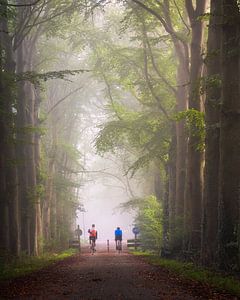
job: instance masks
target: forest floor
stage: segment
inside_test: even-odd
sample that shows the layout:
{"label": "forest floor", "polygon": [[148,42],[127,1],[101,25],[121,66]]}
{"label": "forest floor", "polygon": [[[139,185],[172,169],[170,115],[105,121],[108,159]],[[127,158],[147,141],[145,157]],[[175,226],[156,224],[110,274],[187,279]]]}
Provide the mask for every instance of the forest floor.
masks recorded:
{"label": "forest floor", "polygon": [[170,271],[166,269],[147,263],[145,259],[129,254],[125,249],[120,255],[113,250],[108,253],[105,247],[98,247],[97,252],[93,255],[90,254],[88,248],[83,249],[82,253],[55,263],[47,267],[28,275],[14,279],[0,282],[0,299],[52,299],[95,300],[99,299],[116,300],[130,299],[142,300],[161,299],[165,300],[212,299],[240,299],[226,293],[217,291],[207,285],[191,280],[184,279]]}

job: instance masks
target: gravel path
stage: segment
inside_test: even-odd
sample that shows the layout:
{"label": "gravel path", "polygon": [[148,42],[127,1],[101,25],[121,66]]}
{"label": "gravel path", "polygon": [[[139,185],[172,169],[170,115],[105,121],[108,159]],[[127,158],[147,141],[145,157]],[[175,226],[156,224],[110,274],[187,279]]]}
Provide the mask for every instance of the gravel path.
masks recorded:
{"label": "gravel path", "polygon": [[175,300],[202,299],[238,299],[226,294],[218,293],[209,287],[196,282],[182,279],[178,276],[164,269],[150,265],[142,259],[128,254],[126,250],[123,253],[119,254],[114,251],[106,252],[105,249],[98,249],[95,255],[91,255],[86,248],[81,255],[77,255],[59,262],[51,266],[24,277],[13,280],[0,283],[0,299],[51,299],[96,300],[100,299],[113,300],[123,300],[127,299],[142,300],[161,299],[166,300],[170,299]]}

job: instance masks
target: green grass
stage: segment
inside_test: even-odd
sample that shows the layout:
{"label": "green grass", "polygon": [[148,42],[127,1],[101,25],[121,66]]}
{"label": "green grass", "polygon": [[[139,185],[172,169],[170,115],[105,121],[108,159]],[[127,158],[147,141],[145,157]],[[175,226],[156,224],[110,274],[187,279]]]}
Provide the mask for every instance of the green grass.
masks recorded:
{"label": "green grass", "polygon": [[226,276],[197,266],[192,263],[187,263],[174,260],[160,258],[153,254],[148,252],[133,251],[132,254],[146,258],[148,262],[154,265],[160,266],[174,272],[175,273],[186,279],[191,279],[203,283],[210,285],[218,290],[225,291],[230,293],[236,296],[240,296],[240,281],[231,276]]}
{"label": "green grass", "polygon": [[1,280],[11,279],[25,275],[37,270],[41,269],[57,261],[62,260],[75,254],[77,250],[71,249],[69,249],[59,253],[46,253],[43,255],[36,257],[24,255],[8,264],[1,266],[0,279]]}

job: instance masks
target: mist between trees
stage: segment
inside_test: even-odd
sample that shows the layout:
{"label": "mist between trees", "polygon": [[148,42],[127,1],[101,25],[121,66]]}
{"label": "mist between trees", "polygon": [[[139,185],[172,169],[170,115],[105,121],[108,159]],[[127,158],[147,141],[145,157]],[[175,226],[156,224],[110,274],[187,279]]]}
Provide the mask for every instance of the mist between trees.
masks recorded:
{"label": "mist between trees", "polygon": [[[66,247],[75,227],[76,212],[82,202],[79,191],[89,181],[104,177],[107,182],[117,181],[127,196],[127,201],[118,207],[136,210],[136,224],[140,227],[144,246],[149,245],[160,254],[192,260],[224,269],[239,269],[240,253],[240,118],[239,44],[240,24],[239,0],[183,1],[178,0],[74,1],[23,0],[15,1],[1,0],[0,5],[0,160],[0,241],[1,255],[5,258],[22,254],[35,255],[47,251]],[[93,172],[87,169],[86,156],[91,155],[106,155],[109,159],[109,168]],[[92,139],[88,138],[87,128],[92,127]],[[94,142],[95,152],[91,149]]]}

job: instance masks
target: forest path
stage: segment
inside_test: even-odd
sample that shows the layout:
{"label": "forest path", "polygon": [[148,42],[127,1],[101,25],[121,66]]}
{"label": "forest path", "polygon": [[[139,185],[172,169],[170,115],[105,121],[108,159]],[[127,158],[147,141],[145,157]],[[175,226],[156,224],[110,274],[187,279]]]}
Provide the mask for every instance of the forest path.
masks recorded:
{"label": "forest path", "polygon": [[182,279],[173,273],[159,267],[153,266],[138,257],[128,254],[126,250],[119,254],[112,250],[108,253],[105,248],[98,248],[96,254],[91,255],[87,247],[82,252],[82,254],[60,261],[55,264],[26,276],[16,279],[0,283],[0,299],[52,299],[93,300],[97,299],[118,300],[142,300],[161,299],[166,300],[170,299],[174,300],[203,299],[238,299],[226,294],[221,294],[206,286],[196,282]]}

